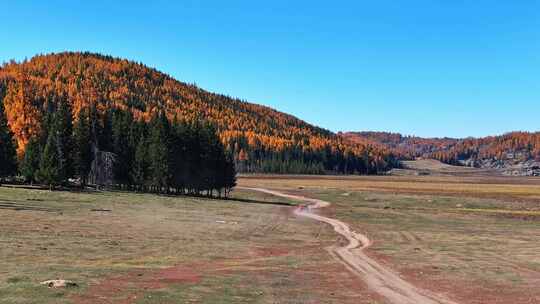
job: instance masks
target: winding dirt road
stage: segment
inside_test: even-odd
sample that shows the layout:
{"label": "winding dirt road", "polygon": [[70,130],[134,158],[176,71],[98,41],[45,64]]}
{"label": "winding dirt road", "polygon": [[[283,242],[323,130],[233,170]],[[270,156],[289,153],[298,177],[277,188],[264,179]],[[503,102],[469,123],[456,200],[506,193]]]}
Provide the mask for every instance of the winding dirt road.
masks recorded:
{"label": "winding dirt road", "polygon": [[338,220],[319,215],[312,212],[316,209],[327,207],[331,204],[325,201],[294,195],[287,194],[272,190],[261,188],[242,188],[244,189],[262,192],[285,198],[301,201],[307,204],[295,209],[295,214],[299,216],[310,218],[331,225],[337,233],[347,239],[348,243],[345,247],[333,246],[329,248],[329,252],[349,269],[353,273],[358,276],[367,284],[370,289],[383,296],[391,303],[398,304],[458,304],[442,295],[418,288],[404,280],[396,273],[380,264],[365,254],[363,250],[371,245],[371,241],[366,235],[352,231],[348,225]]}

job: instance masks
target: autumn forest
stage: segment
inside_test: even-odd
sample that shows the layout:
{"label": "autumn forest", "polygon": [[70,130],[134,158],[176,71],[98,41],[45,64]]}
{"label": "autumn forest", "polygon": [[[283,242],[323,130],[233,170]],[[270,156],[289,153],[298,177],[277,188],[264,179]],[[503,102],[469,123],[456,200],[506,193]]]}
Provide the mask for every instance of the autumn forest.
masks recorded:
{"label": "autumn forest", "polygon": [[[146,190],[161,191],[174,184],[176,191],[196,193],[220,193],[234,186],[234,172],[251,173],[328,174],[380,174],[400,165],[399,160],[421,157],[434,158],[446,163],[460,165],[464,159],[478,160],[484,158],[504,159],[510,152],[518,152],[522,159],[540,160],[540,133],[515,132],[503,135],[476,139],[425,138],[382,132],[333,133],[271,108],[203,90],[192,84],[180,82],[165,74],[139,63],[92,53],[67,52],[39,56],[20,62],[11,61],[0,67],[0,161],[2,165],[0,176],[21,176],[28,182],[44,181],[48,184],[60,184],[73,176],[82,182],[101,183]],[[45,172],[47,158],[65,158],[66,172]],[[106,172],[97,172],[92,166],[104,167]]]}
{"label": "autumn forest", "polygon": [[205,120],[214,127],[227,154],[231,156],[238,172],[291,173],[308,173],[375,174],[383,172],[396,165],[396,160],[388,150],[379,145],[352,143],[328,131],[311,125],[290,115],[269,108],[226,96],[207,92],[193,85],[180,82],[140,63],[91,53],[62,53],[36,56],[27,61],[5,63],[0,72],[0,90],[9,127],[15,136],[18,158],[23,159],[28,143],[42,134],[48,106],[61,99],[69,103],[71,115],[76,123],[81,111],[95,108],[101,127],[111,111],[128,111],[135,122],[149,122],[153,117],[162,113],[171,123],[174,119],[188,123]]}

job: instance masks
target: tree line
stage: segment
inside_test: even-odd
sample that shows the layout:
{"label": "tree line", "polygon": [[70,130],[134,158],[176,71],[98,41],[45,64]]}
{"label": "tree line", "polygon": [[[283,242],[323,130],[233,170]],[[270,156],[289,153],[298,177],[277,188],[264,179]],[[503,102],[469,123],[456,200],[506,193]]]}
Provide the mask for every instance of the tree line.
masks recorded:
{"label": "tree line", "polygon": [[[226,153],[214,126],[207,122],[199,121],[189,122],[175,118],[170,119],[162,112],[154,113],[149,121],[135,119],[131,111],[114,108],[110,108],[100,114],[94,106],[81,109],[73,120],[72,109],[66,97],[56,97],[46,102],[39,135],[30,138],[19,161],[16,156],[15,141],[6,121],[3,105],[0,101],[0,178],[19,175],[28,183],[39,183],[48,185],[51,189],[75,181],[83,187],[93,178],[110,170],[109,186],[132,191],[213,196],[226,196],[236,184],[236,173],[232,157]],[[103,162],[104,155],[110,157],[111,163]]]}

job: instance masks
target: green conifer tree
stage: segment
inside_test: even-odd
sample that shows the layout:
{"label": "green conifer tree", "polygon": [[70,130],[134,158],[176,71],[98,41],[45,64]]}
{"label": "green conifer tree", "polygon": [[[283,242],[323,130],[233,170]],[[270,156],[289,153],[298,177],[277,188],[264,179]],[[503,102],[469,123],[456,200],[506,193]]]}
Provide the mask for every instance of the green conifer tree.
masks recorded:
{"label": "green conifer tree", "polygon": [[151,182],[153,186],[157,188],[157,192],[161,192],[164,187],[167,193],[168,191],[168,183],[170,179],[168,175],[169,171],[169,132],[170,128],[168,120],[164,114],[160,113],[159,115],[154,116],[151,122],[151,126],[149,142],[149,149],[148,154],[151,173]]}
{"label": "green conifer tree", "polygon": [[92,146],[91,141],[92,141],[90,124],[88,111],[83,109],[79,113],[74,129],[74,137],[73,139],[74,145],[73,149],[74,173],[79,177],[82,188],[86,185],[87,178],[90,171],[91,165],[93,159]]}
{"label": "green conifer tree", "polygon": [[13,135],[11,131],[8,126],[6,117],[4,114],[4,110],[3,103],[0,99],[0,183],[2,178],[16,174],[17,166],[17,162],[15,144],[13,139]]}
{"label": "green conifer tree", "polygon": [[48,185],[50,190],[53,190],[55,186],[60,184],[63,178],[61,170],[61,163],[60,156],[58,152],[58,135],[55,130],[49,133],[49,135],[41,157],[39,169],[37,173],[38,180],[42,183]]}
{"label": "green conifer tree", "polygon": [[36,174],[39,169],[41,151],[41,147],[37,138],[33,138],[26,146],[24,156],[20,166],[20,174],[24,177],[26,182],[33,184],[36,180]]}

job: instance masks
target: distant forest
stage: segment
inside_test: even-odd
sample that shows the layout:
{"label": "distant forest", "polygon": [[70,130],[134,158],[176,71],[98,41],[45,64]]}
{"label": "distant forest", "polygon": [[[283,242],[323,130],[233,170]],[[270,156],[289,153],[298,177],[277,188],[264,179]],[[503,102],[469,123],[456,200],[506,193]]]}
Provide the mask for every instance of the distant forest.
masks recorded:
{"label": "distant forest", "polygon": [[531,160],[540,161],[540,132],[531,133],[529,132],[513,132],[498,136],[490,136],[482,138],[467,138],[463,139],[445,138],[424,138],[412,136],[404,136],[398,133],[378,132],[351,132],[340,135],[352,142],[383,146],[382,149],[388,149],[398,158],[404,160],[414,159],[420,157],[436,159],[445,163],[455,165],[462,165],[462,160],[469,160],[469,164],[475,164],[477,161],[485,159],[504,160],[511,157],[520,161],[524,161]]}
{"label": "distant forest", "polygon": [[[180,82],[165,74],[136,62],[90,53],[62,53],[36,56],[29,60],[5,63],[0,69],[0,91],[6,111],[8,125],[14,136],[18,158],[22,160],[30,142],[41,137],[47,127],[48,106],[61,98],[69,105],[73,120],[76,123],[81,112],[95,111],[96,119],[101,122],[108,121],[113,112],[120,111],[133,118],[134,124],[149,124],[160,116],[165,116],[171,125],[175,119],[185,124],[192,126],[204,121],[213,126],[226,153],[231,157],[238,172],[325,174],[380,174],[397,165],[397,159],[390,150],[380,145],[351,142],[329,131],[311,125],[290,115],[276,111],[270,108],[222,95],[207,92],[194,85]],[[101,149],[106,152],[115,152],[105,144]]]}

